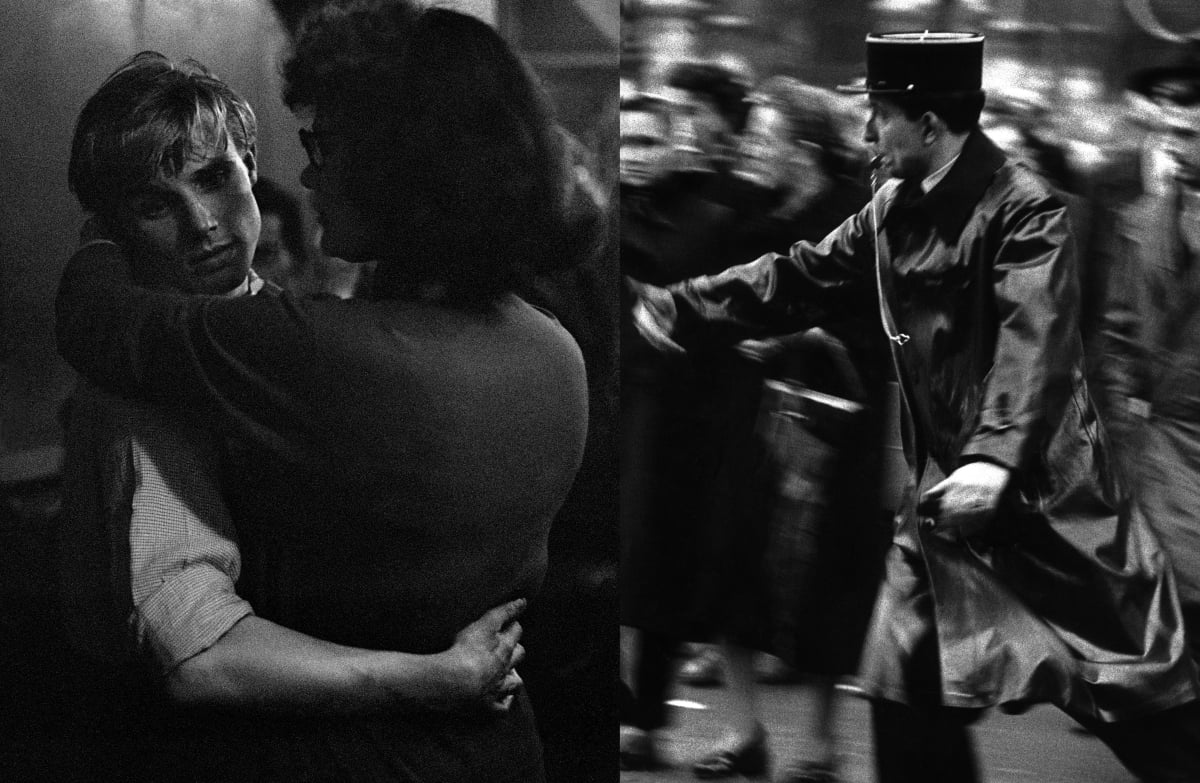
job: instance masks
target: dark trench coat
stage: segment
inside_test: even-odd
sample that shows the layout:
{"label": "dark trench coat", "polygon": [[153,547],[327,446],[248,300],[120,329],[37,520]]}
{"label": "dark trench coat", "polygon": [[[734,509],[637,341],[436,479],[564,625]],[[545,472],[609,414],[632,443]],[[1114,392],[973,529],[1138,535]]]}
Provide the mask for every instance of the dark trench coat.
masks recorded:
{"label": "dark trench coat", "polygon": [[[1075,714],[1114,720],[1146,714],[1196,698],[1195,673],[1186,648],[1174,578],[1145,519],[1133,510],[1110,468],[1107,443],[1083,378],[1078,285],[1066,209],[1033,173],[1005,157],[980,131],[974,131],[947,176],[923,197],[909,196],[910,188],[889,182],[876,195],[882,256],[879,276],[898,330],[912,339],[892,351],[906,399],[905,448],[913,476],[909,494],[897,516],[893,542],[859,673],[859,686],[870,696],[915,704],[1020,709],[1034,702],[1052,702]],[[786,255],[770,254],[715,276],[693,279],[670,289],[676,310],[672,336],[686,347],[798,330],[878,298],[872,208],[869,204],[818,244],[799,242]],[[915,498],[958,466],[979,459],[1010,467],[1013,477],[989,536],[951,544],[920,526]]]}

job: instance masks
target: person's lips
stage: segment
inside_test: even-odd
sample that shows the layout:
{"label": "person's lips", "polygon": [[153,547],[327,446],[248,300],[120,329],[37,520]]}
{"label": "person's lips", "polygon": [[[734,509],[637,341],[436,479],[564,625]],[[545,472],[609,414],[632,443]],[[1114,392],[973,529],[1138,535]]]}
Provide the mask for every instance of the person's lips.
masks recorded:
{"label": "person's lips", "polygon": [[233,243],[226,243],[197,254],[189,260],[188,265],[196,273],[202,275],[210,274],[224,267],[227,263],[232,253],[234,247]]}

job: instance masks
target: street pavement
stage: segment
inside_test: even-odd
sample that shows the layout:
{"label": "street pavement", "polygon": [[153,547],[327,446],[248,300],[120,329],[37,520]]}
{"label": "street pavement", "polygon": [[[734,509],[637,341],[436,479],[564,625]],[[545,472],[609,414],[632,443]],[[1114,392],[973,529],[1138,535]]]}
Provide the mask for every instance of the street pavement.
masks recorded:
{"label": "street pavement", "polygon": [[[1022,715],[1013,716],[992,712],[972,728],[983,767],[982,783],[1137,783],[1097,738],[1073,728],[1075,724],[1052,707],[1037,707]],[[663,731],[661,750],[672,768],[654,772],[621,772],[620,783],[694,783],[690,763],[708,753],[722,734],[721,718],[727,691],[724,687],[701,688],[679,685],[672,694],[671,726]],[[763,685],[760,701],[773,761],[778,767],[806,752],[806,742],[796,726],[808,712],[804,691],[797,685]],[[847,693],[839,693],[837,730],[842,752],[842,780],[846,783],[876,783],[867,701]]]}

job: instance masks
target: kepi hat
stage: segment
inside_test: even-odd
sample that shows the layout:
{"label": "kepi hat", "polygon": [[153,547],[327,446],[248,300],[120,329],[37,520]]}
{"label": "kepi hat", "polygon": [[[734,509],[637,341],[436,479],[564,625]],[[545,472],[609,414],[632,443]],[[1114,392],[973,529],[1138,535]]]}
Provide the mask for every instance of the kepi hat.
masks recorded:
{"label": "kepi hat", "polygon": [[837,86],[840,92],[888,95],[966,92],[981,90],[984,35],[971,32],[950,32],[917,31],[913,32],[873,33],[866,36],[866,82]]}

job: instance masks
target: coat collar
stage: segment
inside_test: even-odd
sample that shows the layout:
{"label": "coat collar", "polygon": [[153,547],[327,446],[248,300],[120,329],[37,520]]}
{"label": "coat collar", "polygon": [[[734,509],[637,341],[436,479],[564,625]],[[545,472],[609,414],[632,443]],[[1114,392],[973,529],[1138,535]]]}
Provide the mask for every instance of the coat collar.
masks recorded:
{"label": "coat collar", "polygon": [[[949,239],[957,238],[981,198],[991,183],[995,174],[1006,162],[1004,154],[978,127],[968,135],[958,159],[943,179],[935,185],[930,192],[911,199],[909,207],[925,213],[943,235]],[[909,193],[915,197],[915,188],[909,188]],[[897,191],[904,192],[903,186]]]}

